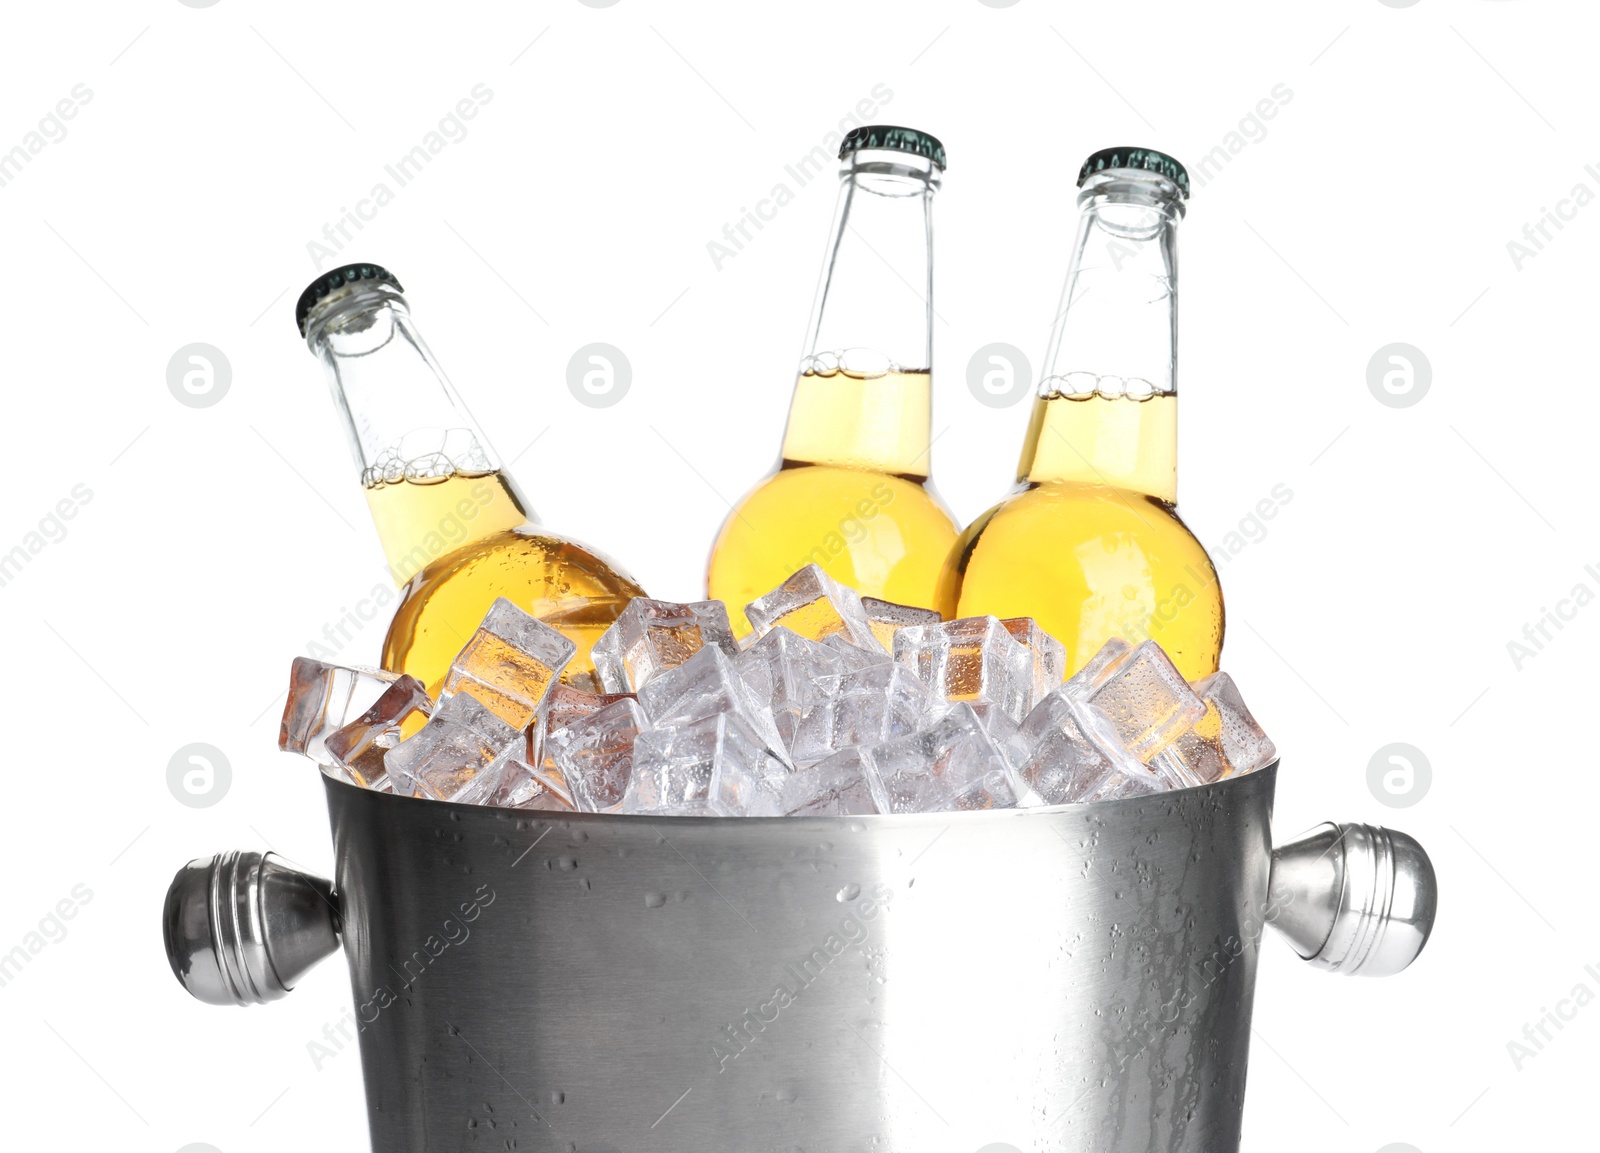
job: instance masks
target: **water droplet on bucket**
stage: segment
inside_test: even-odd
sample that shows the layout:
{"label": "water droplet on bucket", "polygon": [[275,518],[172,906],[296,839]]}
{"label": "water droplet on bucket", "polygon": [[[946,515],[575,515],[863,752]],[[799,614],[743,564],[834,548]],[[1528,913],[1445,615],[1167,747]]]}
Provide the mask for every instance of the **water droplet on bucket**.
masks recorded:
{"label": "water droplet on bucket", "polygon": [[663,907],[666,903],[667,899],[664,894],[653,892],[647,892],[644,897],[646,908],[658,908]]}
{"label": "water droplet on bucket", "polygon": [[839,889],[836,895],[836,900],[842,903],[853,900],[858,897],[861,891],[860,885],[856,883],[850,883]]}

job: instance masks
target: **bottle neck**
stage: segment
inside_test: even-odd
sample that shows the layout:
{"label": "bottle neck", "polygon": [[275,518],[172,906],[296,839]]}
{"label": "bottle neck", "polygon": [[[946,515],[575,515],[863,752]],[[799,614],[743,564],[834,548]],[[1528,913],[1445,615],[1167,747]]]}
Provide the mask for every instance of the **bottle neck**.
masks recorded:
{"label": "bottle neck", "polygon": [[921,478],[928,476],[931,426],[932,260],[931,204],[941,178],[941,168],[923,157],[880,149],[862,149],[843,158],[840,192],[807,334],[783,445],[784,462],[841,465]]}
{"label": "bottle neck", "polygon": [[337,409],[342,419],[394,579],[399,585],[440,556],[526,522],[532,516],[483,433],[460,400],[415,327],[402,296],[389,285],[359,285],[320,303],[307,324],[307,342],[324,366]]}
{"label": "bottle neck", "polygon": [[1082,209],[1072,262],[1054,324],[1028,438],[1019,467],[1019,479],[1028,483],[1068,482],[1106,485],[1146,493],[1170,504],[1176,501],[1177,283],[1176,232],[1185,208],[1177,187],[1154,173],[1113,169],[1089,178],[1078,198]]}

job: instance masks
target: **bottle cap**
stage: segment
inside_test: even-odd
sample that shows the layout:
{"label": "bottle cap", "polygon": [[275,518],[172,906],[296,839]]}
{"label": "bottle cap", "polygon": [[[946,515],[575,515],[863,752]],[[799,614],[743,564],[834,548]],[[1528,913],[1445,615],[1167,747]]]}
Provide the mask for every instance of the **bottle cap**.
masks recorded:
{"label": "bottle cap", "polygon": [[839,158],[861,149],[882,149],[905,152],[925,157],[942,170],[946,168],[946,155],[942,143],[932,135],[915,129],[886,125],[870,125],[854,128],[845,137],[840,147]]}
{"label": "bottle cap", "polygon": [[304,290],[298,299],[295,310],[296,323],[301,336],[305,336],[309,314],[316,305],[337,291],[358,281],[366,280],[393,285],[396,290],[404,291],[396,276],[383,267],[371,264],[349,264],[321,275]]}
{"label": "bottle cap", "polygon": [[1176,185],[1185,200],[1190,196],[1189,176],[1183,165],[1173,157],[1161,152],[1145,148],[1117,147],[1100,150],[1089,156],[1080,169],[1077,184],[1080,188],[1090,176],[1109,169],[1140,169],[1162,176]]}

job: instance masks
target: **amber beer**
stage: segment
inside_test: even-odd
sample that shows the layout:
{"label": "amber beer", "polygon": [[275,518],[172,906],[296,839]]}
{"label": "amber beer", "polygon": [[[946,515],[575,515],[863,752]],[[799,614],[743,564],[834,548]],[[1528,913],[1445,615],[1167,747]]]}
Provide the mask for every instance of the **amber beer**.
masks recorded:
{"label": "amber beer", "polygon": [[1177,161],[1153,150],[1120,148],[1094,153],[1079,177],[1081,215],[1074,254],[1012,492],[968,526],[944,567],[938,606],[947,616],[1030,616],[1067,646],[1067,668],[1078,669],[1111,637],[1157,640],[1188,680],[1217,671],[1224,630],[1223,596],[1209,556],[1177,514],[1176,231],[1188,200],[1188,175]]}
{"label": "amber beer", "polygon": [[579,647],[565,678],[586,684],[592,673],[589,648],[634,596],[644,595],[639,585],[606,556],[541,525],[419,335],[396,277],[376,265],[350,265],[318,278],[300,297],[296,312],[299,330],[324,366],[353,449],[391,575],[403,590],[383,645],[382,667],[418,677],[436,698],[449,664],[497,598],[505,597],[564,633]]}
{"label": "amber beer", "polygon": [[933,607],[938,575],[958,528],[930,482],[932,269],[930,209],[945,166],[944,149],[934,137],[911,129],[874,125],[851,131],[841,146],[841,189],[778,464],[728,515],[712,548],[707,579],[709,597],[726,601],[736,633],[750,631],[742,607],[813,562],[835,578],[869,596],[914,606]]}

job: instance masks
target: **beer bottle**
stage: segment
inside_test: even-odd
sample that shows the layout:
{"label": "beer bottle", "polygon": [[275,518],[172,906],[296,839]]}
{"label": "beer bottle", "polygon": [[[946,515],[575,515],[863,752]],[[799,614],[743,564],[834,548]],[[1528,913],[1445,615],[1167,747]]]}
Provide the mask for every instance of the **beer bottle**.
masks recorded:
{"label": "beer bottle", "polygon": [[1175,159],[1148,149],[1116,148],[1092,154],[1079,173],[1080,218],[1073,258],[1055,322],[1012,493],[970,524],[949,557],[940,583],[939,608],[947,616],[1031,617],[1066,645],[1069,671],[1079,668],[1111,637],[1156,640],[1191,681],[1218,669],[1225,610],[1212,562],[1176,511],[1177,228],[1190,190],[1187,173]]}
{"label": "beer bottle", "polygon": [[321,276],[299,297],[295,314],[300,333],[324,366],[350,441],[390,573],[402,592],[382,649],[382,667],[417,677],[436,697],[450,663],[498,597],[507,598],[568,636],[579,648],[565,678],[588,687],[590,647],[641,588],[610,559],[541,525],[421,338],[395,275],[376,265],[348,265]]}
{"label": "beer bottle", "polygon": [[841,188],[789,412],[779,465],[732,509],[712,547],[707,582],[710,597],[725,601],[737,634],[750,631],[742,607],[811,562],[867,596],[931,609],[941,565],[959,530],[930,482],[932,273],[930,208],[945,166],[944,147],[929,134],[901,127],[869,126],[850,131],[841,146]]}

